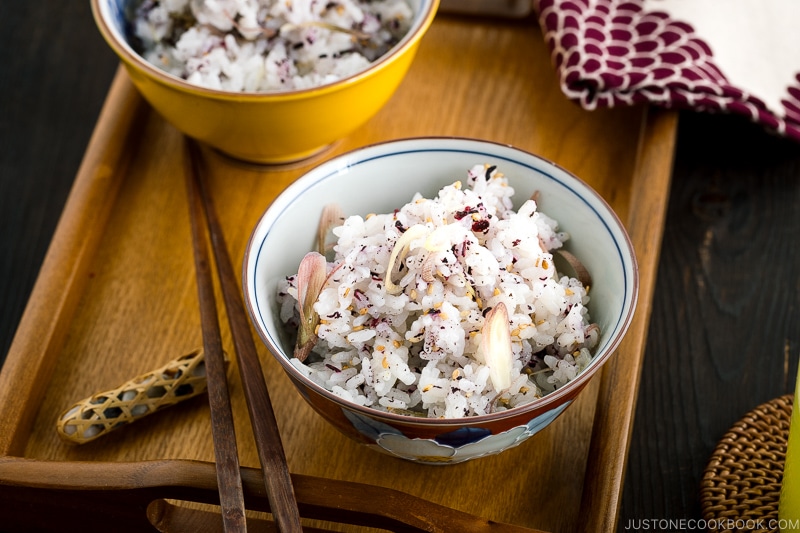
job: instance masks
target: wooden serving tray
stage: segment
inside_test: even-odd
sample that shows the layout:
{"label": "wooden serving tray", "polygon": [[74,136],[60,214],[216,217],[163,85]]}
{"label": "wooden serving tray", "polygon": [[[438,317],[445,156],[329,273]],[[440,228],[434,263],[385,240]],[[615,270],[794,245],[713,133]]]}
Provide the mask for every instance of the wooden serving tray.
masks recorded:
{"label": "wooden serving tray", "polygon": [[[509,452],[453,466],[437,467],[414,464],[377,453],[345,438],[308,408],[261,342],[258,347],[291,468],[304,495],[325,499],[336,486],[313,480],[351,481],[395,489],[445,507],[496,521],[547,531],[611,531],[615,529],[663,227],[677,122],[675,113],[635,108],[585,112],[561,94],[536,20],[488,20],[439,15],[424,40],[407,78],[383,111],[361,129],[316,158],[290,168],[268,169],[240,165],[208,149],[212,191],[234,261],[241,259],[252,228],[275,196],[316,162],[363,145],[403,137],[435,135],[473,137],[511,144],[556,162],[593,185],[626,223],[639,258],[641,289],[636,317],[618,353],[569,409],[549,427]],[[140,526],[130,518],[137,488],[147,488],[146,496],[214,501],[213,454],[207,401],[203,395],[77,448],[59,440],[55,420],[74,401],[118,385],[202,344],[183,173],[181,136],[141,99],[121,69],[114,80],[0,378],[0,523],[23,530],[59,524],[58,530],[133,530]],[[258,461],[238,375],[231,366],[228,372],[242,465],[248,480],[248,503],[259,499],[255,474]],[[223,343],[232,352],[231,339],[223,320]],[[155,478],[172,488],[159,493]],[[341,531],[363,531],[353,526],[342,526]]]}

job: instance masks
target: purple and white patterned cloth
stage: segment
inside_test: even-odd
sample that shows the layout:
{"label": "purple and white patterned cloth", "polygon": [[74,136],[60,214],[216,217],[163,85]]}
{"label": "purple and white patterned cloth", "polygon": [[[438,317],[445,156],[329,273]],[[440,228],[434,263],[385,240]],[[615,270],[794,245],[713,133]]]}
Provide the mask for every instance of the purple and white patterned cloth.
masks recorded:
{"label": "purple and white patterned cloth", "polygon": [[655,105],[742,114],[780,134],[800,141],[800,30],[800,0],[534,0],[535,9],[564,93],[586,109],[647,102]]}

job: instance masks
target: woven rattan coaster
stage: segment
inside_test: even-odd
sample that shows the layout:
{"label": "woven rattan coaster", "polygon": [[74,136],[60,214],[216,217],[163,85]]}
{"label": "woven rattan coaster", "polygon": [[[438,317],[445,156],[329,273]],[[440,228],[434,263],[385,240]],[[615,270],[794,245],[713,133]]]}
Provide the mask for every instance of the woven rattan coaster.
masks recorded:
{"label": "woven rattan coaster", "polygon": [[778,525],[778,507],[793,399],[793,395],[789,394],[772,400],[759,406],[747,414],[728,431],[716,447],[705,470],[701,488],[701,499],[703,515],[711,531],[719,532],[733,531],[726,524],[747,524],[755,526],[746,530],[759,532],[778,531],[769,527]]}

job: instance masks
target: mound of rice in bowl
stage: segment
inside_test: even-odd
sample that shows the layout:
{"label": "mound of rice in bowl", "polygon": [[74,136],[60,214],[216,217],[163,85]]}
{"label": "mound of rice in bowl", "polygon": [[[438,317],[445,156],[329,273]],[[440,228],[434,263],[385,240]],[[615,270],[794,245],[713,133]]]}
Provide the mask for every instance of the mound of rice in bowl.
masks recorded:
{"label": "mound of rice in bowl", "polygon": [[[292,363],[311,380],[350,402],[376,409],[422,417],[455,418],[485,414],[531,402],[569,382],[588,365],[599,337],[599,328],[590,322],[587,307],[589,287],[576,278],[556,272],[553,256],[568,238],[553,219],[538,210],[535,198],[527,199],[516,212],[512,206],[513,188],[495,166],[477,165],[467,172],[466,187],[459,181],[442,188],[432,200],[417,194],[409,203],[390,213],[336,218],[331,230],[336,240],[327,260],[325,239],[321,237],[320,252],[309,252],[296,273],[279,282],[278,291],[282,322],[299,334]],[[320,235],[328,234],[323,222]]]}
{"label": "mound of rice in bowl", "polygon": [[330,83],[363,70],[385,53],[408,32],[413,16],[412,8],[404,0],[136,0],[131,11],[133,45],[146,60],[164,70],[191,83],[209,88],[237,92],[265,92],[303,89]]}

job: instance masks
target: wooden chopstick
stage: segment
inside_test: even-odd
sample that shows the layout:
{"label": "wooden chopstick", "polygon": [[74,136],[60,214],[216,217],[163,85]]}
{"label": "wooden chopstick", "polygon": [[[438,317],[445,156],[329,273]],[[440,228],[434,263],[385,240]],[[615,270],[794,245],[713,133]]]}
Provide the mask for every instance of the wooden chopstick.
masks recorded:
{"label": "wooden chopstick", "polygon": [[225,240],[211,197],[205,182],[205,170],[199,148],[194,141],[187,139],[187,145],[196,192],[200,198],[214,256],[235,349],[237,354],[239,371],[242,382],[271,511],[280,532],[287,533],[300,533],[302,529],[297,503],[285,454],[263,373],[245,312],[244,304],[234,272]]}
{"label": "wooden chopstick", "polygon": [[211,416],[212,435],[214,447],[218,487],[223,524],[225,532],[245,532],[246,527],[244,500],[232,411],[228,392],[220,330],[215,300],[211,269],[205,234],[202,230],[200,223],[203,206],[196,188],[196,184],[191,157],[186,157],[185,169],[197,285],[200,308],[202,336],[206,362],[207,387]]}

